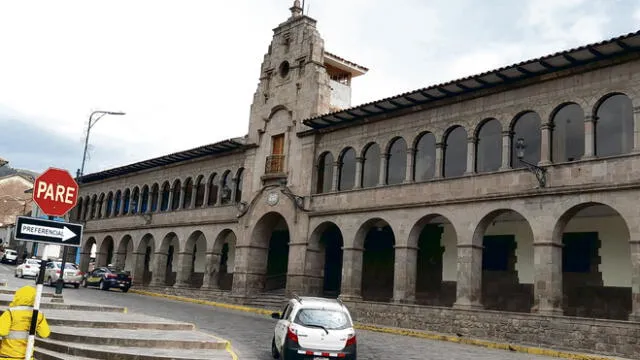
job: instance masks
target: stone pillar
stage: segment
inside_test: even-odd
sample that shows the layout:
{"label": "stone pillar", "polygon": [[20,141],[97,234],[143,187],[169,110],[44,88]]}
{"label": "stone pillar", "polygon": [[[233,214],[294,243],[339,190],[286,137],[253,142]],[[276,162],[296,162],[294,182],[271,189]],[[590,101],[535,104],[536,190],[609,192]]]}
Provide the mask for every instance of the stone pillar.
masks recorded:
{"label": "stone pillar", "polygon": [[631,278],[632,298],[632,311],[629,316],[629,320],[632,321],[640,322],[640,239],[635,235],[630,242],[630,250],[631,262],[632,274]]}
{"label": "stone pillar", "polygon": [[477,137],[468,137],[467,150],[467,166],[466,171],[465,173],[469,175],[475,173],[476,156],[475,155],[477,141]]}
{"label": "stone pillar", "polygon": [[301,294],[304,290],[305,266],[307,243],[303,241],[291,241],[289,244],[289,252],[287,272],[286,289],[287,296],[294,293]]}
{"label": "stone pillar", "polygon": [[597,120],[596,116],[586,115],[585,118],[585,148],[584,155],[581,159],[589,159],[595,157],[595,123]]}
{"label": "stone pillar", "polygon": [[146,209],[147,209],[146,213],[152,213],[153,198],[154,198],[153,190],[150,187],[150,190],[148,192],[147,205]]}
{"label": "stone pillar", "polygon": [[333,175],[332,180],[331,191],[334,192],[338,191],[339,185],[339,172],[341,163],[337,161],[333,163]]}
{"label": "stone pillar", "polygon": [[265,271],[266,267],[263,268],[268,255],[268,247],[252,245],[236,245],[235,262],[235,268],[232,289],[232,294],[238,296],[245,296],[263,292],[265,285]]}
{"label": "stone pillar", "polygon": [[82,251],[80,254],[80,270],[85,273],[89,271],[88,270],[90,260],[91,252],[86,252]]}
{"label": "stone pillar", "polygon": [[380,156],[380,160],[379,179],[378,186],[382,186],[386,185],[387,181],[388,164],[388,160],[390,156],[388,153],[382,153]]}
{"label": "stone pillar", "polygon": [[634,142],[633,151],[636,152],[640,152],[640,106],[634,106],[633,108],[634,124],[634,129],[633,127],[634,135]]}
{"label": "stone pillar", "polygon": [[178,265],[177,272],[176,281],[174,285],[175,288],[181,288],[190,287],[191,283],[192,273],[192,258],[193,254],[190,252],[179,252],[178,255]]}
{"label": "stone pillar", "polygon": [[502,131],[502,164],[499,170],[507,170],[511,168],[511,147],[513,136],[513,131]]}
{"label": "stone pillar", "polygon": [[363,162],[365,160],[361,157],[357,157],[356,160],[355,176],[355,180],[354,189],[359,189],[361,188],[362,180]]}
{"label": "stone pillar", "polygon": [[171,211],[172,209],[173,198],[174,192],[174,187],[170,187],[169,192],[167,210],[165,211]]}
{"label": "stone pillar", "polygon": [[115,261],[113,261],[114,266],[119,269],[124,269],[124,268],[126,261],[126,253],[116,252],[114,255]]}
{"label": "stone pillar", "polygon": [[362,280],[363,256],[364,248],[343,248],[343,265],[341,287],[341,293],[340,297],[346,300],[362,300],[361,290]]}
{"label": "stone pillar", "polygon": [[107,252],[103,252],[97,251],[96,254],[95,266],[98,267],[106,266],[108,265],[107,260],[108,260],[107,257],[108,253]]}
{"label": "stone pillar", "polygon": [[[205,187],[203,203],[201,207],[204,208],[208,206],[208,202],[210,190],[210,187],[208,183],[209,182],[205,182]],[[204,182],[204,179],[203,180]]]}
{"label": "stone pillar", "polygon": [[407,148],[407,163],[405,177],[404,183],[410,183],[414,181],[415,156],[415,149],[411,148]]}
{"label": "stone pillar", "polygon": [[552,163],[551,159],[552,151],[552,146],[551,148],[552,140],[552,136],[551,127],[552,125],[548,123],[541,124],[541,137],[540,160],[539,165],[542,166],[548,165]]}
{"label": "stone pillar", "polygon": [[231,179],[231,183],[232,187],[230,203],[235,203],[236,196],[237,190],[237,186],[239,179],[238,177],[235,177]]}
{"label": "stone pillar", "polygon": [[185,197],[186,193],[186,186],[183,184],[180,189],[180,195],[178,205],[178,209],[182,209],[184,206]]}
{"label": "stone pillar", "polygon": [[151,286],[162,287],[166,286],[166,267],[168,255],[169,254],[165,253],[155,252],[153,259],[153,270],[152,275]]}
{"label": "stone pillar", "polygon": [[444,150],[445,144],[441,142],[437,142],[439,143],[436,143],[435,166],[434,179],[442,178],[443,174],[444,160]]}
{"label": "stone pillar", "polygon": [[474,244],[461,244],[459,243],[457,247],[458,251],[457,262],[457,284],[456,288],[457,294],[457,299],[453,306],[454,308],[469,309],[480,309],[483,307],[482,302],[482,254],[483,246]]}
{"label": "stone pillar", "polygon": [[105,196],[102,201],[101,204],[100,218],[107,218],[108,216],[106,212],[107,208],[107,202],[108,204],[107,197]]}
{"label": "stone pillar", "polygon": [[534,240],[534,305],[531,312],[547,315],[563,315],[563,309],[562,254],[562,244],[553,241],[551,235],[544,238],[538,238]]}
{"label": "stone pillar", "polygon": [[203,288],[214,289],[219,289],[219,280],[220,270],[219,268],[220,264],[220,260],[221,254],[212,252],[207,252],[206,257],[205,272],[203,282]]}
{"label": "stone pillar", "polygon": [[393,302],[400,303],[415,303],[417,268],[418,247],[402,246],[395,246],[394,284],[393,297]]}
{"label": "stone pillar", "polygon": [[131,274],[132,276],[133,285],[142,286],[144,285],[144,281],[145,267],[144,268],[145,253],[134,252],[132,255],[135,259],[135,263],[134,268]]}
{"label": "stone pillar", "polygon": [[[196,200],[197,196],[197,185],[194,181],[191,187],[191,195],[192,195],[190,200],[189,209],[194,209],[195,207]],[[235,191],[235,186],[234,188],[234,193]]]}

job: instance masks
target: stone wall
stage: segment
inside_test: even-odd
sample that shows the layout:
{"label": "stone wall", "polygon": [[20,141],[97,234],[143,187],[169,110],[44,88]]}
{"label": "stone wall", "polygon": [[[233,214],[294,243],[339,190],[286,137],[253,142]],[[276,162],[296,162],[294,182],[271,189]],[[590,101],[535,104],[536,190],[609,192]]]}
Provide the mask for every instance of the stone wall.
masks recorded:
{"label": "stone wall", "polygon": [[461,334],[469,337],[571,351],[586,352],[640,359],[640,323],[636,322],[591,319],[559,316],[542,316],[530,314],[500,312],[485,310],[462,310],[447,308],[350,301],[345,301],[356,322],[414,329],[449,334]]}

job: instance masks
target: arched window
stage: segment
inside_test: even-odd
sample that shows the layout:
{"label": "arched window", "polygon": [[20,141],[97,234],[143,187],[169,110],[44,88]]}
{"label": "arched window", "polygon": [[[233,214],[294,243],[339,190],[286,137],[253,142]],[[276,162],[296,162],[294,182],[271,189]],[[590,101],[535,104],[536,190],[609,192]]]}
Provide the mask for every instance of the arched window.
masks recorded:
{"label": "arched window", "polygon": [[231,180],[230,177],[231,172],[232,171],[228,170],[223,174],[221,181],[221,198],[220,196],[221,201],[221,205],[225,205],[231,203],[232,189],[230,185]]}
{"label": "arched window", "polygon": [[495,119],[487,119],[480,127],[477,135],[476,158],[476,173],[491,172],[499,170],[502,164],[502,130],[500,122]]}
{"label": "arched window", "polygon": [[406,175],[407,157],[407,146],[406,141],[402,138],[397,138],[392,143],[389,149],[389,158],[387,164],[387,174],[386,183],[390,185],[403,183]]}
{"label": "arched window", "polygon": [[172,199],[171,210],[175,210],[179,209],[180,205],[181,185],[181,181],[179,180],[175,180],[173,187]]}
{"label": "arched window", "polygon": [[182,207],[183,209],[187,209],[190,207],[193,194],[193,181],[191,177],[188,177],[185,183],[184,188],[184,198],[182,203]]}
{"label": "arched window", "polygon": [[198,207],[202,207],[205,201],[205,192],[206,186],[203,175],[199,175],[197,179],[196,184],[196,195],[195,206]]}
{"label": "arched window", "polygon": [[146,184],[142,189],[140,208],[140,213],[146,213],[148,210],[148,205],[150,193],[149,192],[149,188]]}
{"label": "arched window", "polygon": [[168,210],[170,206],[169,201],[171,190],[170,183],[166,181],[163,185],[162,189],[161,200],[161,211],[166,211]]}
{"label": "arched window", "polygon": [[523,160],[533,164],[539,164],[541,153],[541,121],[539,115],[534,112],[530,111],[521,115],[514,121],[512,129],[513,135],[511,150],[511,165],[513,169],[525,167],[525,166],[517,157],[517,152],[516,147],[518,138],[524,139],[525,147]]}
{"label": "arched window", "polygon": [[633,148],[634,124],[632,102],[625,94],[614,94],[607,97],[598,107],[596,112],[595,135],[595,155],[602,157],[629,153]]}
{"label": "arched window", "polygon": [[466,172],[467,158],[467,134],[465,129],[460,126],[456,126],[449,129],[445,137],[444,152],[444,160],[443,177],[452,177],[461,176]]}
{"label": "arched window", "polygon": [[156,182],[152,187],[151,190],[151,212],[155,212],[158,210],[159,194],[159,186]]}
{"label": "arched window", "polygon": [[244,173],[244,169],[240,168],[237,173],[236,176],[236,182],[235,197],[234,202],[236,203],[240,203],[242,199],[242,192]]}
{"label": "arched window", "polygon": [[114,216],[118,216],[122,214],[121,208],[122,202],[122,195],[121,190],[117,190],[115,198],[115,207],[113,212]]}
{"label": "arched window", "polygon": [[431,179],[435,176],[436,162],[436,138],[432,133],[428,132],[421,134],[415,145],[414,170],[414,181],[423,181]]}
{"label": "arched window", "polygon": [[331,191],[332,186],[333,176],[334,158],[330,152],[326,152],[321,155],[318,162],[317,176],[317,180],[316,193],[325,193]]}
{"label": "arched window", "polygon": [[339,161],[340,165],[339,170],[339,179],[338,190],[352,190],[355,184],[356,164],[356,151],[352,148],[346,148],[342,153]]}
{"label": "arched window", "polygon": [[217,203],[218,189],[218,181],[217,174],[213,173],[208,181],[209,191],[207,202],[208,207],[209,206],[213,206]]}
{"label": "arched window", "polygon": [[97,196],[94,194],[91,198],[91,206],[90,215],[90,219],[94,219],[95,217],[97,202]]}
{"label": "arched window", "polygon": [[123,200],[124,204],[122,214],[124,215],[129,214],[130,202],[131,197],[131,193],[130,189],[126,189],[125,191]]}
{"label": "arched window", "polygon": [[113,192],[109,192],[107,196],[107,200],[105,217],[108,217],[113,216],[113,211],[112,213],[113,207]]}
{"label": "arched window", "polygon": [[98,198],[98,204],[96,212],[97,212],[97,216],[95,216],[99,219],[103,217],[104,215],[102,212],[103,205],[105,200],[105,194],[103,193],[102,192]]}
{"label": "arched window", "polygon": [[83,198],[79,198],[77,203],[76,210],[76,220],[80,221],[81,219],[82,221],[83,202]]}
{"label": "arched window", "polygon": [[135,214],[137,213],[140,200],[140,195],[139,188],[137,187],[135,188],[134,188],[132,197],[131,206],[130,214]]}
{"label": "arched window", "polygon": [[555,113],[552,119],[552,161],[555,163],[578,160],[584,155],[585,143],[584,120],[585,119],[584,112],[578,104],[572,103],[570,104],[562,105]]}
{"label": "arched window", "polygon": [[373,143],[368,146],[364,152],[363,160],[362,175],[362,188],[377,186],[379,182],[380,160],[380,156],[381,154],[379,145],[377,143]]}

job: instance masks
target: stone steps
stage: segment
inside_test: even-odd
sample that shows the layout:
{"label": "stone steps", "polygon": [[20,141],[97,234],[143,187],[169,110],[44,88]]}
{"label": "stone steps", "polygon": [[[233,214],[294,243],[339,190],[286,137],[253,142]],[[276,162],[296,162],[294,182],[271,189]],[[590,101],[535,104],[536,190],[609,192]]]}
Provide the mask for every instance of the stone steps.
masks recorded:
{"label": "stone steps", "polygon": [[75,356],[81,359],[127,360],[167,360],[171,359],[182,360],[219,360],[223,359],[227,360],[231,357],[224,349],[174,349],[139,347],[126,347],[110,345],[81,344],[75,343],[69,344],[68,342],[48,339],[37,339],[36,345],[38,350],[43,350],[48,351],[48,357],[43,359],[70,359],[69,355]]}
{"label": "stone steps", "polygon": [[[41,301],[40,307],[43,311],[48,309],[57,310],[91,311],[108,312],[116,312],[123,313],[127,310],[125,307],[111,306],[99,305],[95,305],[88,303],[84,303],[76,302],[68,303],[48,302],[46,298]],[[14,297],[4,294],[0,294],[0,307],[4,308],[8,308],[13,298]]]}
{"label": "stone steps", "polygon": [[76,356],[68,354],[65,354],[53,351],[36,346],[35,348],[34,357],[38,360],[96,360],[93,358]]}
{"label": "stone steps", "polygon": [[100,344],[127,347],[135,347],[183,349],[225,349],[227,342],[200,332],[188,330],[143,330],[107,329],[83,328],[60,326],[51,326],[51,335],[49,339],[65,342],[69,344],[74,343],[101,345]]}
{"label": "stone steps", "polygon": [[49,324],[53,326],[65,326],[85,328],[118,329],[126,329],[133,330],[137,329],[158,330],[195,330],[194,324],[180,322],[138,314],[130,314],[84,311],[48,310],[44,312]]}

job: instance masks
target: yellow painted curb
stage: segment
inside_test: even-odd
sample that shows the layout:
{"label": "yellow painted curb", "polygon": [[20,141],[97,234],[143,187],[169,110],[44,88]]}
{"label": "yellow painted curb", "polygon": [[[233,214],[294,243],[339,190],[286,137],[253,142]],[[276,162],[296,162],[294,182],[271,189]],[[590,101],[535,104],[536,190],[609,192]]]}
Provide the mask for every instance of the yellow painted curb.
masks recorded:
{"label": "yellow painted curb", "polygon": [[[579,354],[561,351],[542,348],[508,344],[455,336],[430,333],[415,330],[394,328],[364,324],[355,324],[356,329],[406,336],[471,345],[494,349],[506,350],[523,353],[576,360],[616,360],[613,358],[594,355]],[[141,295],[164,298],[179,301],[211,306],[264,315],[268,315],[277,310],[270,310],[226,303],[195,299],[140,290],[131,289],[130,291]],[[229,350],[233,358],[236,354]],[[229,349],[231,347],[230,342],[227,341]]]}

